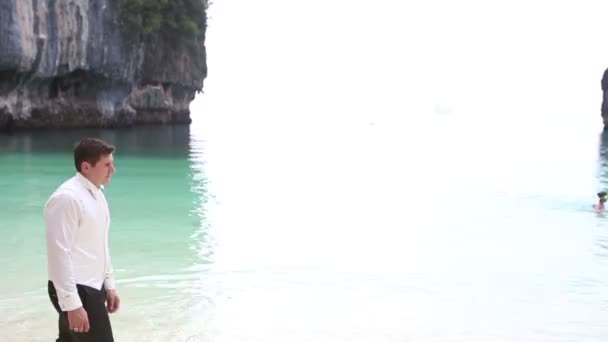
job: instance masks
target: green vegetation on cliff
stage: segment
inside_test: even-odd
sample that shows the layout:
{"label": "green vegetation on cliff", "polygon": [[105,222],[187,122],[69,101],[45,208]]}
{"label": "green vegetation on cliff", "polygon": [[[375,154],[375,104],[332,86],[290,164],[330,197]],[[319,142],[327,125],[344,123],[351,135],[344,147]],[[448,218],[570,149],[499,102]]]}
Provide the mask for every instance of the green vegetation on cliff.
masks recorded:
{"label": "green vegetation on cliff", "polygon": [[193,37],[204,31],[206,26],[206,16],[205,11],[207,7],[207,0],[120,0],[120,18],[121,24],[125,32],[132,34],[141,34],[146,35],[156,33],[176,37],[178,41]]}

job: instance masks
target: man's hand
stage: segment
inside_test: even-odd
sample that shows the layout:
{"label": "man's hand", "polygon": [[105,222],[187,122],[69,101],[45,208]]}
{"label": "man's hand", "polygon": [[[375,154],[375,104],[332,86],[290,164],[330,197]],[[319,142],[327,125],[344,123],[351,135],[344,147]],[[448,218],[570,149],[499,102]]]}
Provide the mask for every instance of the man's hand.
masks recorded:
{"label": "man's hand", "polygon": [[77,333],[85,333],[89,331],[90,327],[88,317],[86,310],[82,307],[68,312],[67,313],[69,325],[69,329]]}
{"label": "man's hand", "polygon": [[120,299],[115,289],[111,289],[106,291],[106,299],[107,309],[109,313],[113,313],[117,311],[119,309],[120,303]]}

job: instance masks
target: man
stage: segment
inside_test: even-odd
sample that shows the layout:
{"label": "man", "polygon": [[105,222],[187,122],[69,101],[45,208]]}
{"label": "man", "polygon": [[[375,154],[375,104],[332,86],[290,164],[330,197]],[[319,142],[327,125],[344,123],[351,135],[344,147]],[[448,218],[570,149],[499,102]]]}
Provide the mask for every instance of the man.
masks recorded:
{"label": "man", "polygon": [[108,313],[116,313],[121,302],[116,291],[108,244],[108,234],[110,222],[109,209],[103,191],[103,185],[108,184],[112,175],[116,172],[113,162],[114,147],[99,139],[85,138],[74,149],[74,160],[77,174],[65,182],[51,195],[44,208],[48,264],[48,292],[52,303],[59,314],[59,337],[56,342],[81,342],[85,341],[108,342],[114,341]]}

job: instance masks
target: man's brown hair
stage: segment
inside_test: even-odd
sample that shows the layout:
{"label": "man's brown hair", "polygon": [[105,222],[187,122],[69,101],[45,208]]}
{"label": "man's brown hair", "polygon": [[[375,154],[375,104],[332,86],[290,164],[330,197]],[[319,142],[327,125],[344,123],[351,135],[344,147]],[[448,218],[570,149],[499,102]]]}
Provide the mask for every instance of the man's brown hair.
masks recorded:
{"label": "man's brown hair", "polygon": [[75,166],[78,172],[80,172],[82,163],[86,161],[95,167],[96,162],[100,160],[102,156],[109,155],[115,151],[115,147],[99,139],[95,138],[84,138],[78,143],[74,149],[74,158]]}

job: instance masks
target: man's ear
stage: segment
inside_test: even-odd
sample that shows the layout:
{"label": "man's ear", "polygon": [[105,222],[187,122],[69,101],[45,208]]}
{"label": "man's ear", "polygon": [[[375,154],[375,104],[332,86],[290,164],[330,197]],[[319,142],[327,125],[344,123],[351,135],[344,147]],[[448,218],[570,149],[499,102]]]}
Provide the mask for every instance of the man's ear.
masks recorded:
{"label": "man's ear", "polygon": [[88,162],[85,161],[81,163],[81,170],[83,171],[87,171],[89,170],[91,166]]}

